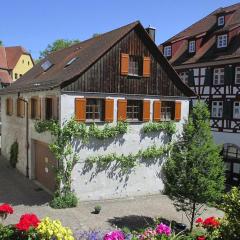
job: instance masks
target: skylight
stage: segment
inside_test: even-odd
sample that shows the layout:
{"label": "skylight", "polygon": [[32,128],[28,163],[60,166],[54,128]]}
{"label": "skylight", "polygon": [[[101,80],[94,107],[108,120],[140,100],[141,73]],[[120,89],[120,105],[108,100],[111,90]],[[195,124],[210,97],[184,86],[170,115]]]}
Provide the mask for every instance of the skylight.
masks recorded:
{"label": "skylight", "polygon": [[65,66],[66,67],[72,64],[77,58],[78,57],[75,57],[73,58],[68,62],[67,63]]}
{"label": "skylight", "polygon": [[48,60],[44,62],[41,66],[44,71],[47,71],[53,64]]}

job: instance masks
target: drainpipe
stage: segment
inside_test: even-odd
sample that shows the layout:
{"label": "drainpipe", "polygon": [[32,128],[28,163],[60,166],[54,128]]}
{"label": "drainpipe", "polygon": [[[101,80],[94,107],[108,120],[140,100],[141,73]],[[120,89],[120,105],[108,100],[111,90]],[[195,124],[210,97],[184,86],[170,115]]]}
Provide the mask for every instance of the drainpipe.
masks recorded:
{"label": "drainpipe", "polygon": [[20,100],[24,102],[26,107],[26,161],[27,159],[26,166],[26,177],[29,178],[29,113],[28,100],[21,98]]}

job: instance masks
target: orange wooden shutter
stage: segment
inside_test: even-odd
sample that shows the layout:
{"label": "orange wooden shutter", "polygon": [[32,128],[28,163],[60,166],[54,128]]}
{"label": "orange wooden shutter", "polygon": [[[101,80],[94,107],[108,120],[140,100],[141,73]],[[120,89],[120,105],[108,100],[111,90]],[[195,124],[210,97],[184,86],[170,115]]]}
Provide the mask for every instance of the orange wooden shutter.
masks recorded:
{"label": "orange wooden shutter", "polygon": [[84,122],[86,119],[86,99],[84,98],[76,98],[75,101],[75,119],[78,121]]}
{"label": "orange wooden shutter", "polygon": [[129,65],[129,55],[124,53],[121,53],[121,75],[128,75]]}
{"label": "orange wooden shutter", "polygon": [[157,100],[156,99],[153,103],[153,120],[156,121],[160,121],[161,119],[161,101]]}
{"label": "orange wooden shutter", "polygon": [[150,77],[151,65],[151,61],[150,57],[144,57],[143,60],[143,77]]}
{"label": "orange wooden shutter", "polygon": [[26,116],[25,115],[25,102],[20,98],[18,98],[17,101],[17,116],[22,117]]}
{"label": "orange wooden shutter", "polygon": [[143,121],[145,122],[150,121],[150,100],[144,100],[143,103]]}
{"label": "orange wooden shutter", "polygon": [[181,119],[181,102],[175,102],[175,119],[176,121],[180,121]]}
{"label": "orange wooden shutter", "polygon": [[117,117],[118,121],[125,121],[127,117],[127,100],[119,99],[118,102],[118,112]]}
{"label": "orange wooden shutter", "polygon": [[6,101],[6,114],[11,116],[13,113],[13,99],[11,98],[7,98]]}
{"label": "orange wooden shutter", "polygon": [[105,121],[108,122],[113,122],[114,114],[114,100],[112,99],[105,99]]}

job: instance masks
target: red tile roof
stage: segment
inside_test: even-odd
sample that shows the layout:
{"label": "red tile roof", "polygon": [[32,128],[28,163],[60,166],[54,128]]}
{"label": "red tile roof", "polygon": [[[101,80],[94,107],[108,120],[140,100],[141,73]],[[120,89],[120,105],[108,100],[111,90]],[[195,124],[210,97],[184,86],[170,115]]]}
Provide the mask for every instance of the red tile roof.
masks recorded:
{"label": "red tile roof", "polygon": [[7,70],[0,69],[0,82],[2,83],[9,84],[13,82],[12,79]]}

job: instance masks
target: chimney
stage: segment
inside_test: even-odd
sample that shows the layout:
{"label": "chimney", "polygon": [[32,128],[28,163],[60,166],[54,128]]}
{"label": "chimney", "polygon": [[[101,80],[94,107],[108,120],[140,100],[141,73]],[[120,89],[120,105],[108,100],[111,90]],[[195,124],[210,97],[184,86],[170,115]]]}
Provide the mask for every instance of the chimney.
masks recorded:
{"label": "chimney", "polygon": [[152,27],[150,25],[145,29],[153,41],[155,42],[155,36],[156,28]]}

